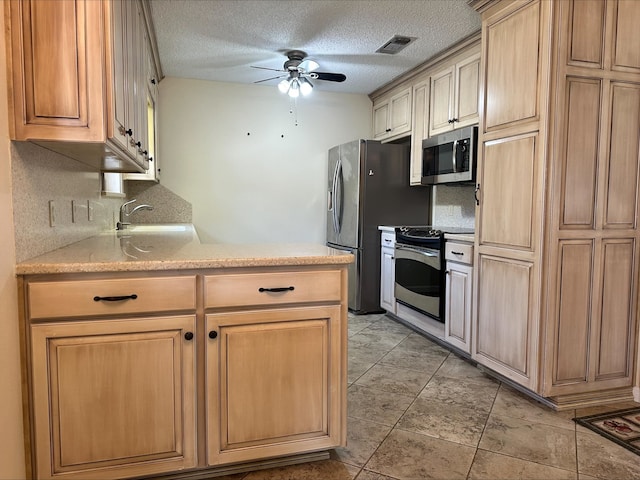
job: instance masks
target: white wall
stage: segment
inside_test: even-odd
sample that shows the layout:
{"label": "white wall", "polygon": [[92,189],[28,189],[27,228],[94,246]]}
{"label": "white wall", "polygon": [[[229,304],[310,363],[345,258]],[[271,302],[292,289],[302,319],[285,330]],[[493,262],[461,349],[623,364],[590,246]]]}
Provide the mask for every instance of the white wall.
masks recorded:
{"label": "white wall", "polygon": [[315,89],[311,96],[297,99],[297,127],[288,97],[280,93],[275,86],[248,85],[173,78],[166,78],[161,81],[158,109],[158,153],[162,172],[161,183],[193,205],[193,221],[203,241],[220,243],[291,242],[325,242],[326,174],[327,152],[330,147],[358,138],[371,138],[371,102],[366,95],[325,93]]}
{"label": "white wall", "polygon": [[[25,470],[23,440],[19,343],[18,324],[17,291],[15,272],[15,255],[14,232],[12,209],[10,147],[7,119],[8,117],[6,95],[1,95],[0,100],[0,232],[0,288],[0,375],[0,449],[0,479],[18,479],[25,478]],[[0,91],[7,92],[6,69],[0,68]],[[0,38],[0,65],[5,65],[5,42],[3,34]],[[0,27],[4,27],[4,18],[0,15]]]}

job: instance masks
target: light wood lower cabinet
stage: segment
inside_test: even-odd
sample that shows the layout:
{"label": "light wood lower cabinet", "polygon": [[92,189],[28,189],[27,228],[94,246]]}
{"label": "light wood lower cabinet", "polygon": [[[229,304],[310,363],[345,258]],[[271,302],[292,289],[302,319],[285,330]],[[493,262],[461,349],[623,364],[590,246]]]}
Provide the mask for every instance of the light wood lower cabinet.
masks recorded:
{"label": "light wood lower cabinet", "polygon": [[320,451],[343,445],[346,441],[347,266],[319,266],[205,270],[190,274],[178,271],[153,274],[90,274],[22,276],[23,322],[27,412],[28,476],[35,479],[106,479],[151,476],[188,470],[212,470],[217,466]]}
{"label": "light wood lower cabinet", "polygon": [[336,447],[342,443],[341,408],[341,345],[340,306],[309,307],[208,314],[206,318],[207,330],[206,357],[207,439],[207,461],[209,465],[244,461]]}
{"label": "light wood lower cabinet", "polygon": [[394,289],[395,285],[395,232],[381,232],[381,268],[380,291],[380,306],[387,311],[396,314],[396,302]]}
{"label": "light wood lower cabinet", "polygon": [[444,338],[446,342],[466,353],[471,353],[471,319],[472,305],[473,259],[473,244],[447,241],[445,253],[446,262],[445,281],[445,327]]}
{"label": "light wood lower cabinet", "polygon": [[59,477],[80,479],[117,478],[156,474],[194,467],[196,462],[195,441],[195,347],[193,337],[195,329],[195,315],[45,323],[33,325],[31,331],[33,433],[36,463],[36,478],[46,479]]}

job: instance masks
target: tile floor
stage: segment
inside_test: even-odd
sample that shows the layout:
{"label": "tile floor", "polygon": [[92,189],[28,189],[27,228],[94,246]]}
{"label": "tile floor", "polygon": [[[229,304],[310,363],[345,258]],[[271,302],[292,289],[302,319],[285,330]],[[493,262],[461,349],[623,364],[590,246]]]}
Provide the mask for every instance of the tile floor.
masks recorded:
{"label": "tile floor", "polygon": [[[640,479],[640,457],[582,427],[575,425],[571,418],[605,410],[600,408],[555,412],[497,381],[421,335],[383,315],[349,315],[348,447],[333,450],[330,460],[222,477],[227,480],[405,480],[438,479],[499,480],[549,480]],[[609,409],[621,409],[638,404],[617,404]]]}

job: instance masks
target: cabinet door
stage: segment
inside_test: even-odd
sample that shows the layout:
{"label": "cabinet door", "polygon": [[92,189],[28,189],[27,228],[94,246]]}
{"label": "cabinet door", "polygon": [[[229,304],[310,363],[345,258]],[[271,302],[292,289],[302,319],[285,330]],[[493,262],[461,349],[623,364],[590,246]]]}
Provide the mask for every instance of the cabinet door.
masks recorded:
{"label": "cabinet door", "polygon": [[391,130],[389,136],[392,137],[397,137],[402,135],[411,131],[411,109],[412,105],[411,100],[412,87],[407,87],[392,96],[389,103],[389,127]]}
{"label": "cabinet door", "polygon": [[128,123],[128,103],[127,99],[129,66],[127,62],[129,46],[129,27],[128,18],[130,10],[125,0],[112,0],[111,5],[111,24],[112,44],[110,65],[113,84],[111,101],[112,105],[113,127],[109,134],[113,142],[123,151],[128,151],[129,136],[126,132],[134,127]]}
{"label": "cabinet door", "polygon": [[471,266],[459,264],[454,262],[447,262],[445,293],[446,291],[445,312],[445,341],[467,353],[471,353],[471,319],[472,275],[473,269]]}
{"label": "cabinet door", "polygon": [[79,479],[122,478],[167,472],[195,466],[195,369],[194,342],[186,333],[195,331],[195,315],[39,324],[31,327],[31,362],[36,478],[46,479],[62,477]]}
{"label": "cabinet door", "polygon": [[429,137],[452,129],[453,107],[454,71],[454,65],[442,71],[438,72],[431,76],[430,118],[429,125]]}
{"label": "cabinet door", "polygon": [[374,128],[373,136],[375,140],[381,140],[387,137],[391,130],[388,123],[389,115],[389,101],[387,100],[373,105],[373,130]]}
{"label": "cabinet door", "polygon": [[381,247],[381,280],[380,307],[392,313],[396,313],[396,304],[394,292],[395,272],[394,249],[386,247]]}
{"label": "cabinet door", "polygon": [[298,453],[336,447],[344,443],[345,414],[340,406],[346,404],[346,345],[342,345],[341,337],[346,339],[346,322],[341,321],[341,306],[335,305],[314,307],[208,314],[206,318],[208,336],[206,343],[207,463],[213,465]]}
{"label": "cabinet door", "polygon": [[413,91],[413,113],[411,143],[410,172],[410,185],[421,185],[422,169],[422,140],[428,137],[429,115],[429,80],[426,80],[414,86]]}
{"label": "cabinet door", "polygon": [[11,138],[16,140],[45,139],[63,139],[74,142],[103,142],[105,126],[103,93],[105,85],[102,63],[94,60],[103,58],[104,36],[102,2],[76,0],[61,2],[33,0],[7,2],[7,29],[11,52],[8,75],[10,81],[11,109],[12,118],[10,122]]}
{"label": "cabinet door", "polygon": [[479,117],[478,112],[480,55],[479,53],[460,62],[455,65],[454,107],[454,128],[459,128],[478,123]]}

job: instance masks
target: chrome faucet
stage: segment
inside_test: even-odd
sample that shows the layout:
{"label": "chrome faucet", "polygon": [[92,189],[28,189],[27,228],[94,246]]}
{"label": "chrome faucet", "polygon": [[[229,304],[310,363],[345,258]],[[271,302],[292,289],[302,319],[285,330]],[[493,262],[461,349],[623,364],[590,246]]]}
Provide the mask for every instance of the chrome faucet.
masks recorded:
{"label": "chrome faucet", "polygon": [[145,204],[139,205],[129,211],[128,206],[129,205],[137,201],[136,198],[121,205],[120,210],[119,217],[119,221],[117,224],[117,230],[123,230],[127,228],[131,223],[124,220],[134,213],[139,210],[152,210],[155,208],[153,206]]}

